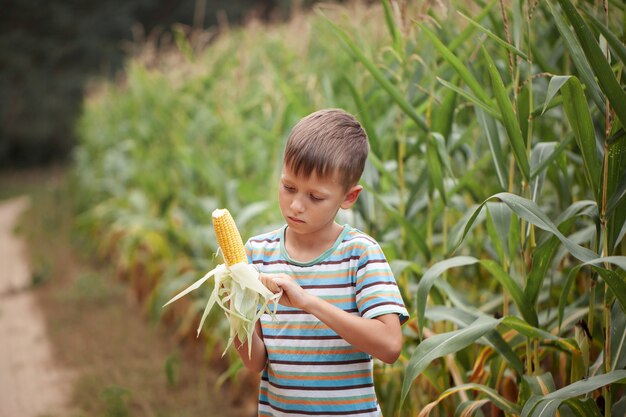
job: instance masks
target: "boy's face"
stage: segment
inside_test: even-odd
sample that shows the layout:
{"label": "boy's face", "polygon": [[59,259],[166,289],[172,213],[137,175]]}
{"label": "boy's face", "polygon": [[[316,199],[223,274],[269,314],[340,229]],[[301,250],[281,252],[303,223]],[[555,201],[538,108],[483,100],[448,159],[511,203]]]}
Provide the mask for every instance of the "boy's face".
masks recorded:
{"label": "boy's face", "polygon": [[356,185],[346,190],[335,174],[330,178],[320,178],[314,173],[309,177],[297,176],[287,166],[283,166],[279,187],[279,203],[282,214],[291,230],[297,234],[308,235],[326,231],[332,228],[336,214],[340,208],[351,208],[363,187]]}

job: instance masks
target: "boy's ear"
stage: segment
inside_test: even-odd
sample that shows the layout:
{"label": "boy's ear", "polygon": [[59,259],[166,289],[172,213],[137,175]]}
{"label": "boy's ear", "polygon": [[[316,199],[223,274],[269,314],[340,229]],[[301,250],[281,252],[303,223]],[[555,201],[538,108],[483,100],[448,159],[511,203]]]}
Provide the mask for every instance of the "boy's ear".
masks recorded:
{"label": "boy's ear", "polygon": [[349,189],[345,196],[344,200],[341,205],[342,210],[343,209],[348,209],[357,201],[358,197],[363,189],[363,187],[362,186],[357,184]]}

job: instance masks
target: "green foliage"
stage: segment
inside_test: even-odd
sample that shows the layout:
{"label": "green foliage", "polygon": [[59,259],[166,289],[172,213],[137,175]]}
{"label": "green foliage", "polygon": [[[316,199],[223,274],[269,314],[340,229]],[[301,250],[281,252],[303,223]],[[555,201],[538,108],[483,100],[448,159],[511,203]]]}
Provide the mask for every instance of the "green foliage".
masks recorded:
{"label": "green foliage", "polygon": [[126,417],[131,415],[128,405],[128,400],[130,396],[130,392],[124,388],[116,385],[112,385],[103,389],[100,395],[100,397],[107,406],[105,414],[106,417]]}
{"label": "green foliage", "polygon": [[180,377],[180,359],[179,355],[175,354],[171,354],[165,361],[164,366],[164,370],[166,378],[167,385],[172,388],[176,387],[179,383]]}
{"label": "green foliage", "polygon": [[[212,266],[215,249],[208,215],[215,207],[228,206],[246,237],[281,223],[274,196],[283,143],[293,123],[319,107],[342,107],[358,116],[370,137],[371,153],[362,181],[365,190],[354,209],[341,217],[379,239],[413,317],[404,328],[406,344],[397,364],[377,367],[378,389],[385,415],[404,416],[465,413],[492,407],[511,415],[554,415],[558,410],[576,415],[608,415],[622,406],[624,349],[626,177],[626,143],[622,122],[623,60],[608,60],[606,52],[621,56],[619,20],[567,2],[515,2],[506,10],[496,4],[457,2],[448,11],[426,5],[400,5],[386,0],[376,7],[328,8],[284,26],[261,28],[254,25],[230,33],[201,51],[181,38],[178,52],[162,50],[152,61],[140,56],[128,63],[124,85],[106,84],[88,102],[80,125],[81,145],[76,154],[75,171],[85,230],[99,239],[100,249],[135,283],[148,276],[151,306],[188,285]],[[204,303],[202,299],[187,305],[178,318],[180,333],[188,332]],[[208,344],[227,339],[227,329],[220,317],[208,316],[215,332]],[[583,396],[598,395],[601,390],[606,404],[604,411]],[[575,336],[586,321],[592,338],[585,343]]]}

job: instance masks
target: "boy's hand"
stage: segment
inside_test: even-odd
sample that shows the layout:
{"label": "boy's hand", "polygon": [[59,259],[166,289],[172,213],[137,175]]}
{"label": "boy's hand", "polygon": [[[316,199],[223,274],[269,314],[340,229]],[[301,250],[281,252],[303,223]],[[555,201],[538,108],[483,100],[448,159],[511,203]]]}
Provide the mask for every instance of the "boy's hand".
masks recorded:
{"label": "boy's hand", "polygon": [[288,307],[298,308],[304,310],[310,297],[308,293],[298,285],[296,281],[286,274],[268,274],[260,273],[260,281],[273,293],[278,293],[282,288],[283,294],[279,300],[279,303]]}

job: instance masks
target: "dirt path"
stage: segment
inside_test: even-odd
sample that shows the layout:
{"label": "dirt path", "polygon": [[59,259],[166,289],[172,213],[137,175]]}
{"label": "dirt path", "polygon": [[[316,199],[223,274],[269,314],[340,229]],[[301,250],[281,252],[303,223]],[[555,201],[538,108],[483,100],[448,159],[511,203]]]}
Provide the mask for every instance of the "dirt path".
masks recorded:
{"label": "dirt path", "polygon": [[71,380],[68,373],[56,368],[52,360],[52,350],[47,338],[43,315],[30,289],[31,274],[25,256],[23,242],[14,235],[13,231],[19,215],[29,205],[29,201],[25,196],[0,202],[0,417],[34,417],[44,414],[62,413],[66,406]]}

